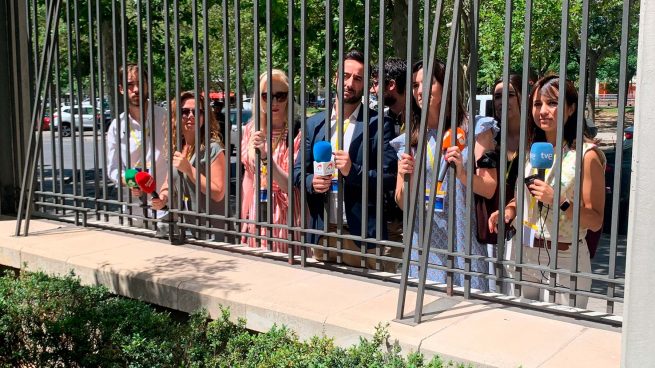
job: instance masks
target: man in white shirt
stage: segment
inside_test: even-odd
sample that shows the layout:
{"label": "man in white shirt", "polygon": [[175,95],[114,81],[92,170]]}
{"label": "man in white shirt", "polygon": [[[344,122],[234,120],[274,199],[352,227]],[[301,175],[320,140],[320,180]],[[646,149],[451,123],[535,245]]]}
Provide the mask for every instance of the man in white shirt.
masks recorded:
{"label": "man in white shirt", "polygon": [[[127,111],[122,113],[119,118],[113,120],[108,129],[106,140],[107,150],[106,154],[108,177],[118,186],[125,186],[125,169],[136,169],[147,170],[155,179],[157,188],[161,187],[166,177],[167,170],[165,160],[162,154],[164,146],[164,134],[163,125],[166,120],[166,111],[157,105],[153,106],[153,114],[150,118],[149,97],[147,79],[147,71],[141,70],[144,85],[140,86],[139,79],[140,68],[134,64],[128,64],[126,68],[119,68],[119,91],[123,96],[126,92],[128,102]],[[132,197],[137,200],[144,194],[137,188],[130,189]],[[123,201],[128,202],[129,198],[127,187],[123,192]],[[123,85],[125,71],[127,75],[127,89]],[[158,219],[167,213],[163,211],[158,211]],[[144,146],[146,154],[143,158]],[[141,122],[142,114],[145,120]],[[154,147],[152,143],[154,134]]]}

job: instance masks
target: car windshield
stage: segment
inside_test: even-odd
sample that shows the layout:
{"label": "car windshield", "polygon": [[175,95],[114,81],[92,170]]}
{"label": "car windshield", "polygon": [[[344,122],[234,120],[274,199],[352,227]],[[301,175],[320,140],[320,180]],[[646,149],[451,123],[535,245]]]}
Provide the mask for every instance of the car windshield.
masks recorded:
{"label": "car windshield", "polygon": [[[242,110],[241,113],[241,121],[242,125],[244,125],[251,119],[252,115],[252,111],[250,110]],[[236,125],[237,113],[237,111],[231,109],[230,112],[230,121],[231,125]]]}

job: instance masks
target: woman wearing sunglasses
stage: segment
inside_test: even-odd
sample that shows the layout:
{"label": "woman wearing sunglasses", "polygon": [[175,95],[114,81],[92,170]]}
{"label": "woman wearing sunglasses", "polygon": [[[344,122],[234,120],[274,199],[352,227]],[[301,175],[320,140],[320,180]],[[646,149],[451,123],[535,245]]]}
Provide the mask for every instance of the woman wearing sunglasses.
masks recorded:
{"label": "woman wearing sunglasses", "polygon": [[[166,142],[164,148],[168,150],[170,137],[174,153],[172,154],[173,176],[174,184],[178,179],[178,175],[182,176],[181,186],[179,190],[186,210],[215,215],[224,213],[223,201],[225,192],[224,188],[225,158],[224,149],[217,122],[213,113],[209,112],[209,138],[205,134],[205,122],[204,99],[203,95],[196,97],[193,91],[187,91],[182,93],[179,99],[181,106],[181,145],[178,147],[176,114],[177,116],[177,107],[176,100],[171,101],[171,134],[168,133],[168,125],[164,126]],[[167,205],[169,195],[168,176],[159,192],[159,199],[152,199],[152,207],[159,210]],[[207,192],[211,199],[209,209],[205,208]],[[212,227],[222,226],[221,222],[212,219]],[[198,186],[200,191],[199,196],[196,195],[196,181],[199,172]],[[208,189],[206,176],[209,171],[210,187]],[[196,143],[196,130],[198,130],[200,140]],[[196,145],[199,149],[199,160],[196,156]],[[215,236],[214,240],[221,241],[223,237]],[[207,150],[209,154],[208,161],[206,157]],[[210,164],[207,169],[207,160]],[[176,194],[179,188],[175,188]]]}
{"label": "woman wearing sunglasses", "polygon": [[[302,141],[299,129],[294,129],[293,122],[289,123],[288,118],[289,94],[288,96],[289,84],[288,78],[284,72],[274,68],[271,73],[271,95],[268,94],[268,72],[263,72],[260,77],[259,96],[254,96],[254,111],[259,110],[260,131],[255,131],[254,116],[245,127],[241,145],[242,149],[241,158],[245,168],[245,172],[242,184],[243,193],[242,212],[242,218],[256,220],[256,205],[265,204],[259,208],[266,207],[266,201],[271,201],[272,215],[272,224],[287,224],[287,216],[290,206],[294,212],[294,226],[300,226],[300,198],[296,189],[293,198],[293,204],[289,204],[288,185],[288,174],[289,160],[295,160],[299,151]],[[280,228],[272,228],[272,238],[286,239],[288,235],[288,230]],[[273,251],[287,253],[288,247],[286,243],[276,241],[271,244]],[[260,154],[260,188],[255,188],[257,149]],[[254,224],[243,224],[242,231],[256,235],[256,228]],[[268,142],[267,112],[270,104],[271,114],[270,118],[272,140]],[[241,241],[252,247],[257,247],[257,239],[244,236]],[[294,134],[293,148],[288,147],[288,134]],[[272,188],[267,187],[269,169],[272,175]],[[267,240],[261,240],[260,244],[264,249],[268,247]],[[269,148],[271,152],[272,162],[267,162]],[[260,234],[265,235],[267,230],[263,227]]]}

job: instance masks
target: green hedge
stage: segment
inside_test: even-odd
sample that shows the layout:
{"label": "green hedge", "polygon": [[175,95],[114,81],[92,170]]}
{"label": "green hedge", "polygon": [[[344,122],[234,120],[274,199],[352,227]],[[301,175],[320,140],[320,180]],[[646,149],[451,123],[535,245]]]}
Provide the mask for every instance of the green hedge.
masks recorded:
{"label": "green hedge", "polygon": [[223,308],[221,318],[210,320],[206,311],[196,312],[185,322],[175,321],[168,312],[160,312],[145,303],[111,295],[105,287],[81,286],[78,278],[71,274],[62,278],[48,276],[42,273],[24,273],[17,278],[8,274],[0,277],[0,367],[98,367],[368,367],[453,367],[453,363],[445,364],[437,357],[426,363],[420,352],[403,356],[397,344],[389,344],[389,336],[385,326],[377,326],[373,340],[361,339],[358,344],[346,349],[335,346],[332,339],[325,337],[315,337],[302,342],[292,330],[276,326],[266,333],[254,333],[245,329],[245,321],[230,322],[228,310]]}

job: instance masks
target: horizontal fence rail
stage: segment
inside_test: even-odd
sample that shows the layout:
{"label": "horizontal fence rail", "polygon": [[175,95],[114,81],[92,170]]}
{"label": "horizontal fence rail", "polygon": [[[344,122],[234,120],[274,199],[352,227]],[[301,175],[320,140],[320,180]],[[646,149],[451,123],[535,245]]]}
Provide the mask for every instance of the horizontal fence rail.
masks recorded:
{"label": "horizontal fence rail", "polygon": [[[399,282],[397,319],[419,323],[424,317],[424,294],[430,289],[564,313],[596,310],[578,316],[620,325],[625,271],[625,246],[632,133],[624,136],[634,103],[631,80],[635,72],[638,3],[618,1],[481,2],[476,0],[325,2],[258,0],[111,1],[107,0],[29,0],[28,20],[34,91],[30,139],[16,232],[27,235],[32,214],[86,226],[111,227],[168,239],[174,244],[193,243],[280,258],[302,266],[333,267]],[[600,81],[616,93],[595,95],[596,81]],[[409,286],[417,289],[416,305],[405,305]]]}

